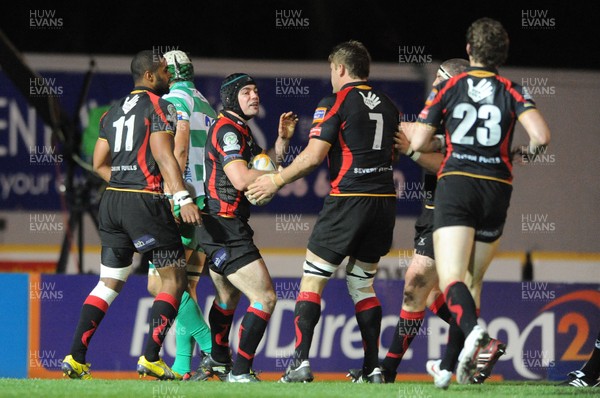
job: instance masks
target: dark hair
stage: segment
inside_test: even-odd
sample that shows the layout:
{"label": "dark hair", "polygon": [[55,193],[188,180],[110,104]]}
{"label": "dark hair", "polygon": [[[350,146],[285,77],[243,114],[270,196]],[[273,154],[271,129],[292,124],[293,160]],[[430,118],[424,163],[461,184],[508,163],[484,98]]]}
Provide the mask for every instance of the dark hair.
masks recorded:
{"label": "dark hair", "polygon": [[461,73],[466,70],[469,65],[469,61],[465,59],[459,58],[452,58],[454,59],[449,59],[443,62],[440,66],[441,70],[442,69],[451,77],[455,76]]}
{"label": "dark hair", "polygon": [[134,82],[138,82],[143,76],[146,71],[156,72],[160,66],[160,60],[153,51],[149,50],[143,50],[136,54],[133,59],[131,63],[131,71]]}
{"label": "dark hair", "polygon": [[349,40],[338,45],[333,49],[328,58],[329,62],[345,65],[351,78],[365,79],[369,77],[371,57],[365,46],[360,41]]}
{"label": "dark hair", "polygon": [[475,61],[486,66],[497,67],[503,64],[506,60],[508,55],[509,41],[508,35],[501,23],[490,18],[480,18],[471,24],[468,29],[466,37],[471,49],[471,55]]}

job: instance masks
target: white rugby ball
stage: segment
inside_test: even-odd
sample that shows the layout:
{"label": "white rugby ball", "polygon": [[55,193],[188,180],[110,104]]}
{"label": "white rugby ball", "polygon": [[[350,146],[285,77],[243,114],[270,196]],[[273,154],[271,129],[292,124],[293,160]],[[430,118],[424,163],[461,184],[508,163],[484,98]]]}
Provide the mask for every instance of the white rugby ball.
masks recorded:
{"label": "white rugby ball", "polygon": [[268,155],[264,154],[259,154],[253,157],[251,164],[251,168],[262,171],[275,171],[276,167],[274,163]]}
{"label": "white rugby ball", "polygon": [[[268,155],[264,154],[257,154],[252,160],[249,166],[251,168],[262,171],[275,171],[276,167],[274,163]],[[259,206],[265,205],[271,201],[272,197],[267,198],[260,201],[256,200],[246,192],[245,195],[249,202],[254,205]]]}

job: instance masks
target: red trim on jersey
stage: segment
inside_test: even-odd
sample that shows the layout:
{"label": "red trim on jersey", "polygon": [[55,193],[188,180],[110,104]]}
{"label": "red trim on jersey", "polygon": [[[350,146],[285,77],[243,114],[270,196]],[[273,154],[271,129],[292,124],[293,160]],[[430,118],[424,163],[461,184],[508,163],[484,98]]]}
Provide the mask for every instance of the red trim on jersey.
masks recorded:
{"label": "red trim on jersey", "polygon": [[513,82],[508,79],[498,75],[496,75],[497,80],[501,82],[505,87],[508,92],[519,102],[525,102],[527,101],[519,92],[514,89]]}
{"label": "red trim on jersey", "polygon": [[156,189],[153,186],[154,179],[149,172],[147,163],[146,158],[147,151],[149,143],[150,134],[148,121],[147,119],[144,121],[146,128],[144,140],[139,151],[137,155],[137,161],[139,165],[141,170],[145,177],[147,185],[142,189],[153,191]]}
{"label": "red trim on jersey", "polygon": [[331,183],[331,194],[339,194],[340,192],[338,185],[350,168],[352,164],[353,160],[353,156],[351,151],[345,142],[343,138],[342,133],[343,129],[341,127],[338,136],[338,137],[342,151],[342,164],[339,171],[337,176]]}
{"label": "red trim on jersey", "polygon": [[[212,172],[209,178],[207,186],[208,186],[211,198],[219,201],[219,212],[216,214],[223,216],[234,216],[235,211],[238,209],[242,196],[242,192],[238,190],[236,201],[232,204],[222,201],[218,195],[216,188],[216,158],[210,154],[208,154],[210,159],[213,163]],[[239,125],[227,117],[220,116],[214,127],[214,133],[211,139],[212,146],[218,151],[220,155],[224,157],[227,155],[220,146],[217,139],[219,130],[223,125],[231,125],[245,137],[239,152],[241,155],[246,147],[249,136],[248,127],[245,128]],[[223,165],[223,173],[225,173],[224,169],[225,165]]]}
{"label": "red trim on jersey", "polygon": [[166,116],[160,107],[159,102],[160,97],[153,93],[147,90],[147,94],[153,105],[154,109],[160,118],[163,123],[168,124],[168,120],[167,120]]}
{"label": "red trim on jersey", "polygon": [[442,174],[446,164],[451,155],[453,151],[453,148],[451,140],[451,136],[447,128],[445,130],[445,137],[447,149],[446,151],[446,155],[443,160],[441,164],[437,174],[438,178],[439,178],[441,174]]}
{"label": "red trim on jersey", "polygon": [[342,90],[337,93],[336,94],[336,100],[334,104],[324,117],[322,121],[318,123],[315,127],[318,127],[334,115],[335,115],[348,94],[355,86],[351,86],[344,89]]}
{"label": "red trim on jersey", "polygon": [[507,168],[510,174],[510,178],[508,180],[510,183],[513,179],[512,172],[513,168],[512,163],[510,157],[510,149],[509,144],[511,140],[510,139],[512,136],[514,127],[516,120],[514,113],[511,113],[511,122],[507,131],[508,131],[502,143],[501,142],[500,150],[501,158],[503,162]]}
{"label": "red trim on jersey", "polygon": [[440,102],[442,96],[451,88],[457,84],[457,83],[462,77],[467,76],[467,72],[462,72],[464,73],[459,74],[448,80],[444,87],[440,90],[438,92],[434,98],[430,103],[425,106],[424,110],[430,108],[431,106]]}

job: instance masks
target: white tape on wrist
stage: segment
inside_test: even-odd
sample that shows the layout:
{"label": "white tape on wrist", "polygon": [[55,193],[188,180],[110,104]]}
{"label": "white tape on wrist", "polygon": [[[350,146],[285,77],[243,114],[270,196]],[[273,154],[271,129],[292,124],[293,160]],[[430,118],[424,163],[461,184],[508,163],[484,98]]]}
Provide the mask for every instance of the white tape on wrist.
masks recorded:
{"label": "white tape on wrist", "polygon": [[176,205],[183,206],[194,202],[187,190],[183,190],[178,192],[173,195],[174,204]]}
{"label": "white tape on wrist", "polygon": [[416,162],[419,158],[421,156],[421,152],[417,151],[414,151],[410,156],[411,159]]}

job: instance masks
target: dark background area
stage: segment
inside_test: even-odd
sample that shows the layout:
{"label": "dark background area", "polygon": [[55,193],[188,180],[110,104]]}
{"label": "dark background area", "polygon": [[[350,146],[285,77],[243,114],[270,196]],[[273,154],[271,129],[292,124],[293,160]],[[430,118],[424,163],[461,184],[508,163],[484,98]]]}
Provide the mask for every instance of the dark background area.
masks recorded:
{"label": "dark background area", "polygon": [[[424,52],[437,60],[465,56],[465,32],[470,23],[480,17],[486,16],[501,20],[511,38],[510,55],[506,65],[547,68],[600,69],[600,57],[597,50],[600,31],[598,24],[600,5],[591,1],[522,1],[485,3],[480,1],[427,2],[385,0],[357,1],[323,0],[302,1],[261,0],[250,2],[233,1],[155,2],[126,1],[116,2],[80,2],[70,5],[36,1],[12,2],[0,13],[0,27],[21,52],[131,55],[142,49],[177,48],[190,52],[194,57],[275,60],[324,60],[334,45],[349,38],[364,41],[376,62],[398,62],[399,46],[424,46]],[[30,27],[31,10],[54,10],[54,18],[62,18],[62,26],[55,29]],[[551,28],[525,27],[523,21],[523,10],[537,11],[538,19],[554,20]],[[285,28],[277,26],[278,11],[294,12],[292,18],[304,19],[303,26]],[[280,17],[289,21],[289,13]]]}

